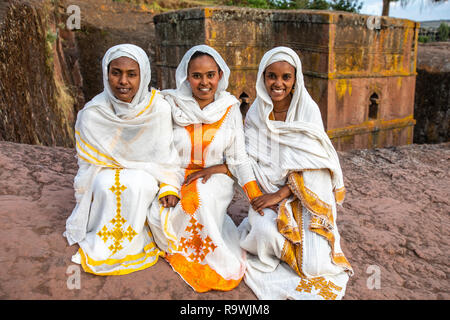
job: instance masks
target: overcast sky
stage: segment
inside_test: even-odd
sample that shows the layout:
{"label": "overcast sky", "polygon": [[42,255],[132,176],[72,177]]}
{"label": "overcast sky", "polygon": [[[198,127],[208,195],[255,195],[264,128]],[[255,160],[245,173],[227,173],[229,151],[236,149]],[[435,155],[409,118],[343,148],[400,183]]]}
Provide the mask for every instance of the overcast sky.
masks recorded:
{"label": "overcast sky", "polygon": [[[450,1],[447,1],[441,4],[431,4],[429,0],[410,0],[410,4],[403,8],[400,4],[400,1],[391,3],[390,8],[389,17],[404,18],[416,21],[443,20],[450,20]],[[382,0],[362,0],[363,6],[360,13],[374,15],[381,15],[382,7]]]}

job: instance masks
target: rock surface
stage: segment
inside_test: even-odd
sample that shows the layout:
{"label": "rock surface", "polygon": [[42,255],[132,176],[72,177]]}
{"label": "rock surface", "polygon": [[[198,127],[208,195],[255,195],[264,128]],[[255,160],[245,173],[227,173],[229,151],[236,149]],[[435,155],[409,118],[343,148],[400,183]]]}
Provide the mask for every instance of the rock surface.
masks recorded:
{"label": "rock surface", "polygon": [[[450,299],[449,270],[450,232],[450,175],[448,170],[450,162],[450,143],[434,145],[413,145],[386,149],[364,150],[339,153],[345,177],[347,196],[344,206],[338,209],[338,224],[342,238],[342,247],[356,272],[349,282],[345,299]],[[70,247],[62,236],[67,218],[70,214],[74,205],[72,182],[77,169],[74,149],[36,146],[0,141],[0,222],[2,229],[0,236],[0,299],[220,299],[257,299],[244,282],[231,292],[220,292],[196,293],[161,259],[151,268],[123,276],[96,276],[85,273],[69,259],[78,250],[76,245]],[[248,205],[237,192],[236,197],[230,207],[229,213],[237,224],[245,217]],[[71,289],[74,272],[80,272],[80,289]],[[379,274],[379,288],[369,289],[378,283],[372,280]]]}
{"label": "rock surface", "polygon": [[417,73],[415,95],[414,117],[416,120],[416,124],[414,128],[414,143],[439,143],[449,141],[450,137],[450,42],[433,42],[419,45],[417,59]]}
{"label": "rock surface", "polygon": [[81,90],[82,82],[78,61],[75,57],[78,53],[73,33],[63,30],[58,26],[63,25],[65,21],[55,4],[47,0],[43,1],[30,0],[28,1],[1,1],[0,6],[0,92],[0,140],[42,145],[71,147],[75,146],[73,128],[77,112],[84,104],[84,98]]}

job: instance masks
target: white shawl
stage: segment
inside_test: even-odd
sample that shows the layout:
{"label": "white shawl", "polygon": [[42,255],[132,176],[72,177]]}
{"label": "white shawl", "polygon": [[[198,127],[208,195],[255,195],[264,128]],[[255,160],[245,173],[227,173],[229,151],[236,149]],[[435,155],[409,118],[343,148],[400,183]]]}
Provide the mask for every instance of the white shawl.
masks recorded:
{"label": "white shawl", "polygon": [[[256,87],[257,97],[247,113],[245,123],[246,145],[257,178],[263,188],[267,192],[274,192],[278,190],[278,186],[285,184],[287,175],[291,171],[300,171],[310,169],[319,169],[328,168],[332,174],[332,181],[334,189],[340,189],[344,186],[342,173],[337,154],[329,138],[324,130],[320,110],[307,91],[304,84],[301,62],[298,56],[292,49],[285,47],[276,47],[265,54],[262,59],[258,71]],[[285,122],[269,120],[269,116],[273,109],[273,104],[264,84],[264,71],[268,66],[277,61],[286,61],[296,68],[296,81],[292,99]]]}
{"label": "white shawl", "polygon": [[[140,169],[148,172],[160,182],[179,188],[183,178],[179,170],[179,157],[173,145],[173,136],[170,106],[161,96],[157,90],[149,91],[148,87],[150,82],[151,73],[149,60],[145,52],[139,47],[129,44],[113,46],[105,54],[102,63],[104,86],[104,91],[88,102],[82,110],[78,112],[75,128],[76,134],[76,145],[79,167],[74,183],[76,202],[76,206],[66,223],[66,230],[65,234],[70,244],[81,241],[85,237],[92,195],[92,186],[97,173],[103,168],[125,168]],[[140,69],[140,88],[131,103],[122,102],[114,96],[108,82],[108,66],[111,61],[122,56],[129,57],[138,62]]]}
{"label": "white shawl", "polygon": [[[232,105],[239,105],[239,100],[226,91],[230,74],[230,71],[224,60],[216,50],[206,45],[199,45],[193,47],[186,52],[176,70],[176,89],[163,90],[162,93],[172,106],[172,115],[173,119],[178,125],[183,126],[194,124],[208,124],[216,122],[221,119],[228,107]],[[187,79],[189,62],[193,54],[198,51],[204,52],[212,56],[224,74],[219,82],[214,101],[202,109],[199,106],[192,94],[192,90]]]}

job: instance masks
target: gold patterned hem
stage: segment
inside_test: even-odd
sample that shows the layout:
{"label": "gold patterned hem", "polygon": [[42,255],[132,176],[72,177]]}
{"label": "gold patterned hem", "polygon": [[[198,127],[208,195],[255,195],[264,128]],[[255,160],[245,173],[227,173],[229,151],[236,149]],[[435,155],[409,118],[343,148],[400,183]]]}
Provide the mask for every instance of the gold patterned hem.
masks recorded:
{"label": "gold patterned hem", "polygon": [[277,226],[279,231],[286,239],[284,243],[280,259],[285,262],[301,277],[305,277],[302,270],[303,254],[303,225],[302,210],[300,202],[297,198],[291,204],[293,213],[293,217],[297,223],[296,227],[293,226],[290,216],[288,214],[285,201],[280,205],[279,212],[277,219]]}
{"label": "gold patterned hem", "polygon": [[331,281],[327,281],[324,277],[316,277],[309,279],[305,278],[300,280],[300,282],[296,289],[298,292],[312,293],[313,289],[317,292],[314,293],[322,297],[326,300],[335,300],[338,296],[338,294],[342,291],[342,287],[338,286]]}
{"label": "gold patterned hem", "polygon": [[[335,237],[333,232],[334,226],[334,219],[331,205],[323,201],[312,191],[305,186],[302,172],[292,172],[288,177],[288,185],[295,196],[300,200],[301,204],[306,207],[311,214],[311,220],[309,226],[309,230],[325,238],[328,242],[331,248],[331,258],[333,263],[343,268],[352,275],[353,273],[353,269],[343,253],[337,253],[335,250]],[[345,194],[345,188],[339,189],[340,197],[342,201]]]}

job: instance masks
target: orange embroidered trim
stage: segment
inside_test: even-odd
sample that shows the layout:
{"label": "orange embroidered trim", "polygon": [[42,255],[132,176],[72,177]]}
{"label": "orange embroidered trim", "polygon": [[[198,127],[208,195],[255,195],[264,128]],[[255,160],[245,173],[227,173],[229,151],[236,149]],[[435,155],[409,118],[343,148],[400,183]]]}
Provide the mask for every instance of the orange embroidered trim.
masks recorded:
{"label": "orange embroidered trim", "polygon": [[[232,106],[230,106],[220,120],[211,124],[193,124],[185,127],[189,134],[191,141],[191,160],[185,171],[185,178],[190,174],[204,168],[205,162],[204,156],[206,148],[208,147],[213,140],[217,132],[226,118]],[[188,185],[183,184],[180,191],[181,193],[181,205],[183,209],[187,214],[192,215],[197,211],[200,206],[200,200],[197,188],[197,179]]]}
{"label": "orange embroidered trim", "polygon": [[[317,277],[309,279],[302,271],[303,255],[303,228],[302,207],[299,199],[295,199],[291,204],[294,218],[296,220],[299,227],[295,228],[289,227],[290,223],[286,207],[286,200],[281,204],[279,214],[277,218],[277,225],[280,232],[286,239],[284,243],[281,256],[281,260],[287,263],[301,278],[296,290],[302,292],[311,293],[312,289],[319,290],[317,294],[327,300],[335,300],[342,288],[330,281],[326,281],[324,277]],[[346,263],[350,266],[345,258],[343,254],[337,254],[333,256],[333,261],[340,266]]]}
{"label": "orange embroidered trim", "polygon": [[[205,162],[204,155],[206,149],[213,140],[217,132],[226,118],[231,108],[231,105],[226,111],[220,120],[214,123],[208,124],[193,124],[185,127],[189,134],[191,139],[191,165],[203,167]],[[195,167],[188,166],[189,169],[195,169]]]}
{"label": "orange embroidered trim", "polygon": [[329,230],[332,230],[334,223],[331,206],[323,201],[313,192],[306,187],[304,183],[302,172],[293,172],[288,176],[289,186],[293,193],[300,199],[302,204],[312,213],[309,229],[310,230],[324,237],[328,242],[331,248],[331,260],[337,265],[342,267],[347,270],[353,275],[353,269],[348,261],[342,253],[335,253],[334,242],[335,244],[335,238],[333,232]]}
{"label": "orange embroidered trim", "polygon": [[293,211],[294,219],[296,220],[298,227],[294,228],[290,227],[289,218],[286,207],[286,199],[280,206],[279,214],[277,218],[277,226],[279,231],[286,239],[284,243],[281,256],[281,260],[285,262],[301,277],[305,277],[302,271],[303,255],[303,226],[302,211],[300,201],[297,199],[290,203]]}
{"label": "orange embroidered trim", "polygon": [[334,192],[337,205],[338,204],[342,204],[345,198],[346,192],[345,186],[341,188],[337,189]]}
{"label": "orange embroidered trim", "polygon": [[197,292],[206,292],[212,290],[229,291],[238,286],[242,279],[242,276],[236,280],[232,279],[226,280],[210,267],[199,263],[195,261],[189,261],[181,254],[174,254],[172,255],[166,255],[166,259],[175,271],[180,274],[183,279]]}
{"label": "orange embroidered trim", "polygon": [[335,253],[335,246],[334,248],[335,239],[334,234],[330,231],[322,227],[316,227],[316,225],[313,220],[314,220],[314,216],[311,222],[311,226],[310,224],[309,230],[318,234],[324,237],[328,242],[331,248],[331,258],[333,262],[337,265],[342,267],[350,272],[350,274],[353,274],[353,270],[350,264],[346,258],[343,253]]}
{"label": "orange embroidered trim", "polygon": [[257,197],[261,196],[263,194],[258,186],[257,182],[254,180],[247,183],[243,186],[243,188],[247,196],[250,201]]}
{"label": "orange embroidered trim", "polygon": [[286,200],[283,201],[280,206],[279,211],[277,218],[277,227],[279,232],[287,239],[294,244],[302,241],[302,217],[298,212],[301,205],[298,199],[296,199],[290,204],[293,210],[294,218],[298,226],[299,227],[292,227],[291,220],[287,212],[286,205]]}
{"label": "orange embroidered trim", "polygon": [[292,192],[301,200],[303,205],[314,214],[320,216],[331,227],[333,226],[334,222],[332,211],[332,206],[325,202],[320,199],[314,192],[310,190],[305,186],[302,172],[294,172],[288,175],[289,186]]}
{"label": "orange embroidered trim", "polygon": [[[190,215],[194,214],[200,206],[200,199],[197,188],[197,179],[189,184],[183,184],[180,191],[181,195],[181,201],[180,199],[181,206],[184,212]],[[194,171],[186,170],[185,178],[191,173]]]}
{"label": "orange embroidered trim", "polygon": [[326,300],[335,300],[338,294],[343,288],[336,285],[331,281],[326,281],[325,277],[317,277],[310,279],[302,279],[296,289],[297,291],[302,292],[311,293],[312,289],[319,290],[317,295],[322,296]]}

